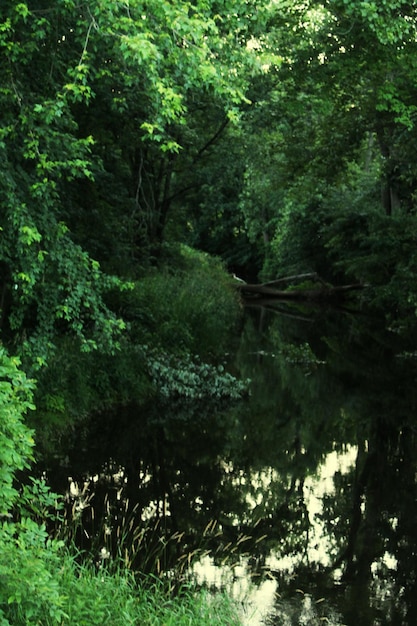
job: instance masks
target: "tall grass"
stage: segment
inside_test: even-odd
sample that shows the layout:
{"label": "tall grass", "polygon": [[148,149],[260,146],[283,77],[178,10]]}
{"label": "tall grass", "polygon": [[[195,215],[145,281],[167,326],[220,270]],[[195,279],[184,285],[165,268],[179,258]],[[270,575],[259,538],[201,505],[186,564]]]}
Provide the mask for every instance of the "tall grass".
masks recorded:
{"label": "tall grass", "polygon": [[115,564],[123,563],[126,568],[132,571],[161,576],[168,574],[179,582],[188,579],[193,564],[209,554],[216,562],[232,566],[244,553],[253,554],[265,536],[249,536],[234,527],[224,527],[215,520],[210,520],[203,528],[179,528],[175,526],[169,513],[144,514],[138,503],[132,508],[122,489],[117,492],[117,497],[108,491],[101,502],[94,494],[94,486],[87,483],[74,492],[58,531],[58,536],[66,541],[67,545],[76,544],[80,552],[81,560],[84,556],[89,560],[93,559],[96,564],[105,563],[108,568]]}
{"label": "tall grass", "polygon": [[[88,565],[76,566],[73,561],[68,567],[64,577],[64,587],[68,601],[65,610],[68,617],[64,623],[73,624],[79,626],[102,625],[121,626],[163,626],[238,626],[240,623],[235,606],[225,594],[211,594],[189,583],[174,591],[169,584],[149,575],[138,583],[133,574],[123,567],[109,572],[104,569],[99,571]],[[44,626],[50,626],[47,621]]]}
{"label": "tall grass", "polygon": [[[91,537],[90,550],[83,551],[75,548],[75,535],[83,536],[87,531],[83,524],[83,516],[76,513],[90,509],[90,521],[95,515],[89,495],[85,490],[73,504],[73,522],[56,517],[54,521],[61,525],[61,538],[51,538],[44,521],[23,516],[23,508],[17,521],[3,522],[0,529],[0,626],[192,626],[236,626],[240,624],[236,605],[222,592],[212,593],[199,587],[184,573],[194,557],[203,553],[201,549],[190,550],[183,543],[183,533],[167,533],[168,529],[152,522],[140,524],[140,517],[134,507],[132,511],[124,500],[116,514],[110,506],[106,506],[104,519],[97,520],[98,535]],[[27,516],[31,507],[37,510],[36,503],[31,498],[24,510]],[[179,564],[177,568],[166,569],[176,558]],[[144,574],[144,569],[136,567],[139,562],[153,573]],[[204,533],[209,536],[215,530],[210,524]],[[45,505],[49,500],[43,492],[40,498]]]}
{"label": "tall grass", "polygon": [[54,586],[48,602],[48,589],[43,586],[41,595],[36,595],[36,586],[22,582],[26,589],[25,594],[17,594],[0,603],[0,626],[130,626],[239,626],[240,622],[236,607],[224,593],[212,594],[191,584],[184,584],[179,588],[152,576],[147,576],[138,581],[134,575],[121,564],[118,568],[112,567],[110,572],[105,566],[100,568],[85,562],[81,564],[67,551],[60,559],[55,558],[50,561],[43,559],[43,569],[49,565],[49,581]]}

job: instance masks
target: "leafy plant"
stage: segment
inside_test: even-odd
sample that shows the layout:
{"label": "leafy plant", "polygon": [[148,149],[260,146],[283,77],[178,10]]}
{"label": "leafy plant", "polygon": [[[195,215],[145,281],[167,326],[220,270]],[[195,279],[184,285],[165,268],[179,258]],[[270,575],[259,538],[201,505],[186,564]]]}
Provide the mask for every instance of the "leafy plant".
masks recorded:
{"label": "leafy plant", "polygon": [[[21,495],[16,484],[16,475],[19,470],[27,469],[33,457],[33,444],[32,431],[25,425],[23,419],[26,412],[34,408],[32,401],[34,382],[28,379],[20,367],[19,359],[9,356],[3,347],[0,347],[0,410],[2,417],[0,425],[0,513],[3,519],[0,525],[0,616],[5,624],[9,623],[5,616],[12,614],[19,620],[24,616],[23,622],[28,623],[36,619],[36,615],[48,614],[59,622],[61,615],[61,600],[58,588],[58,584],[49,568],[52,562],[57,569],[57,550],[61,547],[59,543],[49,541],[44,522],[46,510],[55,502],[55,497],[51,498],[49,491],[42,481],[33,480],[32,487],[24,487]],[[39,518],[39,523],[29,515]],[[14,517],[18,520],[14,522],[9,520]]]}
{"label": "leafy plant", "polygon": [[12,523],[4,522],[0,530],[2,545],[0,552],[0,607],[11,624],[44,623],[59,624],[65,616],[63,608],[65,603],[65,597],[62,592],[58,574],[61,564],[61,557],[60,552],[64,544],[60,542],[50,540],[44,524],[40,524],[28,517],[22,517],[18,523]]}
{"label": "leafy plant", "polygon": [[159,347],[168,352],[189,352],[205,358],[218,358],[227,350],[231,331],[236,326],[240,316],[239,302],[235,293],[230,284],[230,279],[219,260],[185,246],[178,247],[176,252],[170,251],[159,272],[151,274],[136,282],[134,291],[125,293],[125,314],[127,319],[131,321],[131,334],[141,343]]}
{"label": "leafy plant", "polygon": [[14,485],[15,472],[29,467],[29,462],[33,457],[33,432],[24,424],[24,416],[27,411],[35,409],[32,400],[34,382],[28,379],[20,367],[20,360],[16,357],[10,357],[4,348],[0,345],[0,411],[1,415],[0,426],[0,515],[7,515],[18,497],[18,491]]}

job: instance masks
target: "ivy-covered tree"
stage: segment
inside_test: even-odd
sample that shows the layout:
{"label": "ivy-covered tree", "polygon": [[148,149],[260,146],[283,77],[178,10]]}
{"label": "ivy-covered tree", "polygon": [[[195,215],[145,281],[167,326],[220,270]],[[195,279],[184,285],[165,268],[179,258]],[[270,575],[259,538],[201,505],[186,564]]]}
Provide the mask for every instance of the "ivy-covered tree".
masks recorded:
{"label": "ivy-covered tree", "polygon": [[[237,125],[241,108],[249,104],[246,94],[251,75],[257,71],[257,55],[248,42],[262,31],[266,6],[249,0],[234,2],[142,2],[138,0],[96,0],[78,3],[72,0],[16,2],[7,0],[0,7],[0,104],[1,111],[0,148],[4,170],[0,182],[0,282],[1,342],[21,356],[24,370],[37,377],[36,410],[31,418],[45,450],[55,445],[54,432],[93,413],[128,404],[143,406],[153,397],[162,402],[152,366],[161,363],[168,379],[175,381],[179,362],[185,379],[191,379],[191,396],[208,383],[207,372],[224,405],[241,392],[241,385],[218,370],[227,347],[227,335],[241,312],[223,266],[179,244],[201,245],[204,235],[193,200],[210,181],[210,168],[217,158],[215,149],[228,128]],[[206,202],[207,222],[217,209]],[[205,246],[211,252],[224,252],[224,248]],[[227,158],[224,140],[220,154]]]}
{"label": "ivy-covered tree", "polygon": [[[124,287],[121,280],[138,276],[137,261],[146,262],[149,245],[160,244],[172,202],[183,193],[183,171],[212,137],[202,131],[205,122],[194,114],[194,102],[203,98],[215,103],[222,121],[236,118],[238,107],[244,100],[251,55],[245,43],[252,35],[254,7],[250,2],[224,4],[165,2],[114,1],[81,3],[63,0],[57,2],[3,3],[1,9],[2,87],[1,92],[2,124],[0,148],[4,165],[1,187],[1,212],[2,314],[3,336],[24,347],[33,360],[43,363],[54,343],[54,336],[68,330],[79,338],[85,350],[97,347],[113,351],[124,323],[113,310],[107,292]],[[194,140],[200,131],[200,145]]]}

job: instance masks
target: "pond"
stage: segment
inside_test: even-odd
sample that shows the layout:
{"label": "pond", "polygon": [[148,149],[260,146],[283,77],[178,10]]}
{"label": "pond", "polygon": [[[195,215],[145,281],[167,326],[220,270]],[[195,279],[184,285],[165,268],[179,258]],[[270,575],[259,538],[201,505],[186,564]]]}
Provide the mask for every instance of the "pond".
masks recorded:
{"label": "pond", "polygon": [[228,356],[228,369],[242,379],[250,379],[250,394],[226,409],[168,407],[157,403],[150,407],[125,406],[115,414],[98,414],[89,425],[74,434],[66,459],[49,459],[46,468],[54,489],[67,493],[67,509],[78,523],[69,530],[82,548],[95,549],[98,562],[117,553],[139,571],[169,572],[180,581],[192,572],[198,580],[214,587],[226,586],[242,604],[242,616],[248,626],[285,626],[327,624],[338,626],[415,626],[417,620],[416,572],[417,568],[417,384],[417,354],[414,342],[389,329],[377,317],[330,310],[296,314],[248,309],[234,354]]}

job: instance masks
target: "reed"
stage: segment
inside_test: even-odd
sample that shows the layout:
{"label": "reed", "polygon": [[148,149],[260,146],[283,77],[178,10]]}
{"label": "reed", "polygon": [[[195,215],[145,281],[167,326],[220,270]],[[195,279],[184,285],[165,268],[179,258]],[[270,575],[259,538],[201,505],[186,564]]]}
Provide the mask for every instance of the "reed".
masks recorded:
{"label": "reed", "polygon": [[[153,625],[176,626],[239,626],[237,606],[222,592],[212,593],[199,587],[190,579],[181,578],[175,569],[170,570],[168,566],[181,550],[187,549],[184,543],[184,533],[169,532],[167,520],[149,521],[139,524],[140,517],[138,509],[122,501],[115,507],[104,497],[103,515],[98,515],[88,490],[83,488],[72,502],[64,517],[55,516],[55,523],[59,525],[55,539],[49,535],[45,525],[23,517],[17,525],[11,522],[3,528],[3,542],[0,552],[0,626],[26,626],[32,624],[42,626],[100,626]],[[190,562],[199,551],[189,549],[180,562]],[[89,549],[76,547],[75,539],[88,540]],[[137,569],[138,564],[156,573]]]}
{"label": "reed", "polygon": [[155,577],[149,576],[139,584],[134,575],[121,564],[117,567],[113,566],[109,572],[105,566],[99,570],[92,564],[78,562],[77,558],[66,553],[49,573],[54,585],[54,595],[55,603],[44,604],[35,602],[27,594],[6,603],[0,606],[0,623],[4,626],[27,626],[27,624],[37,624],[43,626],[101,626],[105,624],[112,626],[161,626],[241,626],[236,607],[225,593],[212,594],[191,584],[183,585],[173,593],[169,585]]}
{"label": "reed", "polygon": [[254,550],[265,537],[254,537],[231,526],[223,526],[216,520],[211,520],[200,530],[193,529],[177,530],[169,514],[162,515],[157,512],[152,516],[142,510],[138,504],[131,506],[129,500],[120,491],[117,498],[111,497],[107,491],[100,503],[86,488],[81,488],[73,499],[61,525],[58,535],[68,543],[73,543],[77,546],[81,559],[94,562],[99,569],[104,566],[108,569],[121,563],[138,577],[149,574],[181,582],[190,579],[193,564],[207,556],[220,565],[233,567],[243,555],[253,554]]}

